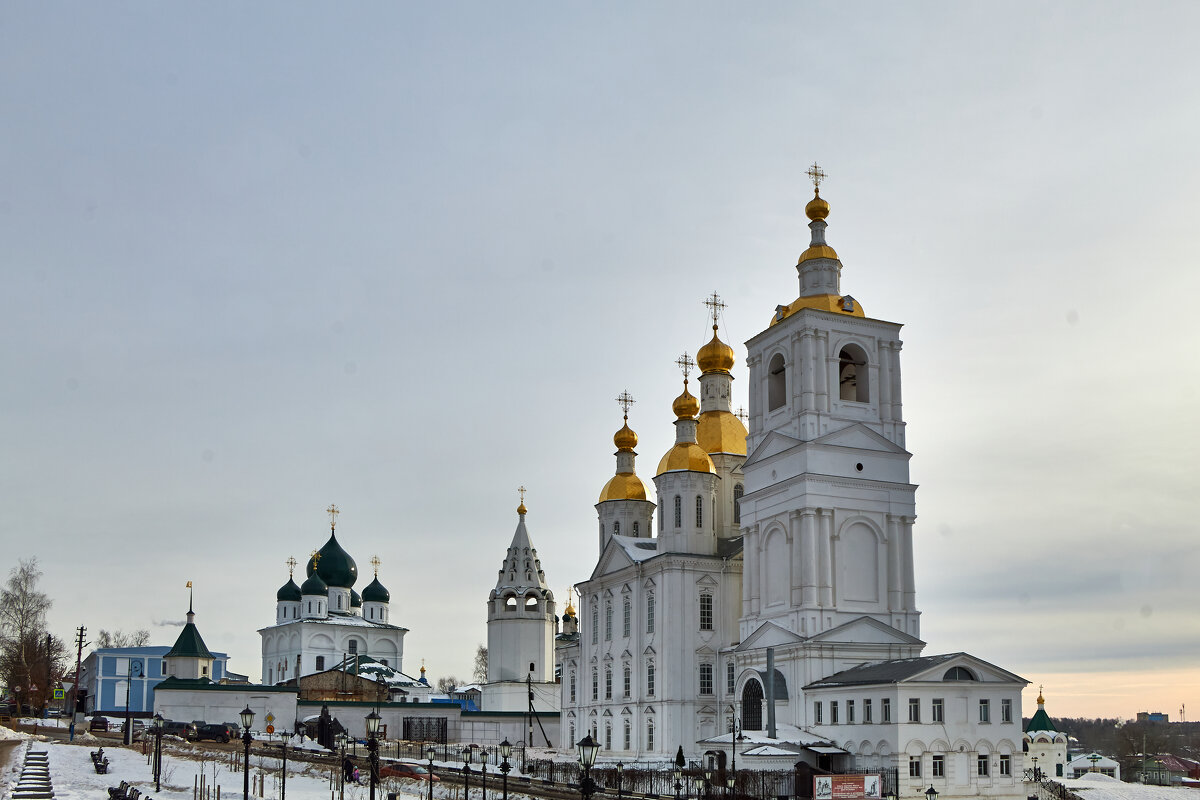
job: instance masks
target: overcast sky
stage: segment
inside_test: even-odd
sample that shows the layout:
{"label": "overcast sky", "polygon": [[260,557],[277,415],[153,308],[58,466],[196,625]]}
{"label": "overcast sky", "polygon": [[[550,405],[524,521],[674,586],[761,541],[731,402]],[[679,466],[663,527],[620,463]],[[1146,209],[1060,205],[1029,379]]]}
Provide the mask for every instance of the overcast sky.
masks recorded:
{"label": "overcast sky", "polygon": [[468,677],[474,648],[485,639],[485,602],[516,524],[517,486],[527,486],[528,527],[556,595],[589,575],[596,553],[594,502],[613,469],[618,392],[629,389],[645,479],[673,440],[674,359],[707,341],[704,296],[716,289],[729,304],[721,335],[738,349],[734,406],[746,404],[745,342],[798,293],[794,262],[807,243],[808,164],[827,170],[828,238],[844,262],[842,285],[871,316],[903,323],[904,402],[917,498],[916,568],[926,654],[965,650],[1029,678],[1025,715],[1043,682],[1051,715],[1132,716],[1139,710],[1200,713],[1196,574],[1197,330],[1200,105],[1199,6],[1189,3],[618,3],[96,4],[7,4],[0,16],[0,226],[3,277],[0,569],[35,555],[43,564],[55,631],[150,628],[156,645],[173,642],[194,580],[198,624],[210,648],[230,652],[232,670],[260,676],[259,627],[271,624],[288,555],[301,560],[328,538],[327,505],[340,505],[339,536],[366,576],[374,553],[406,637],[405,671]]}

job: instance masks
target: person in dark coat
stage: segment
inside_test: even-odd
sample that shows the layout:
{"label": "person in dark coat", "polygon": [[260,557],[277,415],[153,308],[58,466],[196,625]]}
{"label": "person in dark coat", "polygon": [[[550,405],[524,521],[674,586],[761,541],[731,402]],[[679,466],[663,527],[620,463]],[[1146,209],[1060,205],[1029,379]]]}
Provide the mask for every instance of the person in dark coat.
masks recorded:
{"label": "person in dark coat", "polygon": [[355,769],[355,766],[350,756],[345,756],[343,763],[343,776],[345,782],[352,782]]}

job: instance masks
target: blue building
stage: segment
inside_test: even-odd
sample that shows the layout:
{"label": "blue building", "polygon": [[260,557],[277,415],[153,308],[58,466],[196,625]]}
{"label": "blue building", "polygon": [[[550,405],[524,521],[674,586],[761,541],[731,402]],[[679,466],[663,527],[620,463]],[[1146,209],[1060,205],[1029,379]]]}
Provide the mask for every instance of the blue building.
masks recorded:
{"label": "blue building", "polygon": [[[125,714],[127,691],[129,710],[136,715],[148,716],[154,712],[154,686],[168,677],[166,656],[173,648],[165,646],[141,646],[143,647],[103,648],[95,650],[83,661],[81,686],[87,691],[86,714]],[[228,655],[224,653],[212,653],[213,658],[210,678],[214,683],[230,677],[227,670]]]}

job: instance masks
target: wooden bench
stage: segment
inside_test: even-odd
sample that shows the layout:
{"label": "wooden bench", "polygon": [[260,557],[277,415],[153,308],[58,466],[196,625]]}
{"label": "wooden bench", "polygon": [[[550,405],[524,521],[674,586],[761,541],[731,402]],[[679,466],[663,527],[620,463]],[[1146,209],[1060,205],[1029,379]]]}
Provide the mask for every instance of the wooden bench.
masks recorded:
{"label": "wooden bench", "polygon": [[127,794],[130,788],[128,782],[122,781],[118,787],[110,787],[108,790],[110,800],[128,800]]}

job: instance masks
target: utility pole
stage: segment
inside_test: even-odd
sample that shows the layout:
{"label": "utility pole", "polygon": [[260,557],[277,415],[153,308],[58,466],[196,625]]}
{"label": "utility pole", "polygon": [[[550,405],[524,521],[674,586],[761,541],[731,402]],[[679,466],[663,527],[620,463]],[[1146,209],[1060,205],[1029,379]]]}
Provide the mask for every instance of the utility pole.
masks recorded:
{"label": "utility pole", "polygon": [[71,690],[71,698],[69,706],[71,715],[69,726],[69,740],[73,741],[76,720],[77,710],[78,689],[81,678],[81,666],[82,650],[85,645],[84,639],[87,627],[80,625],[76,631],[77,659],[74,681]]}

